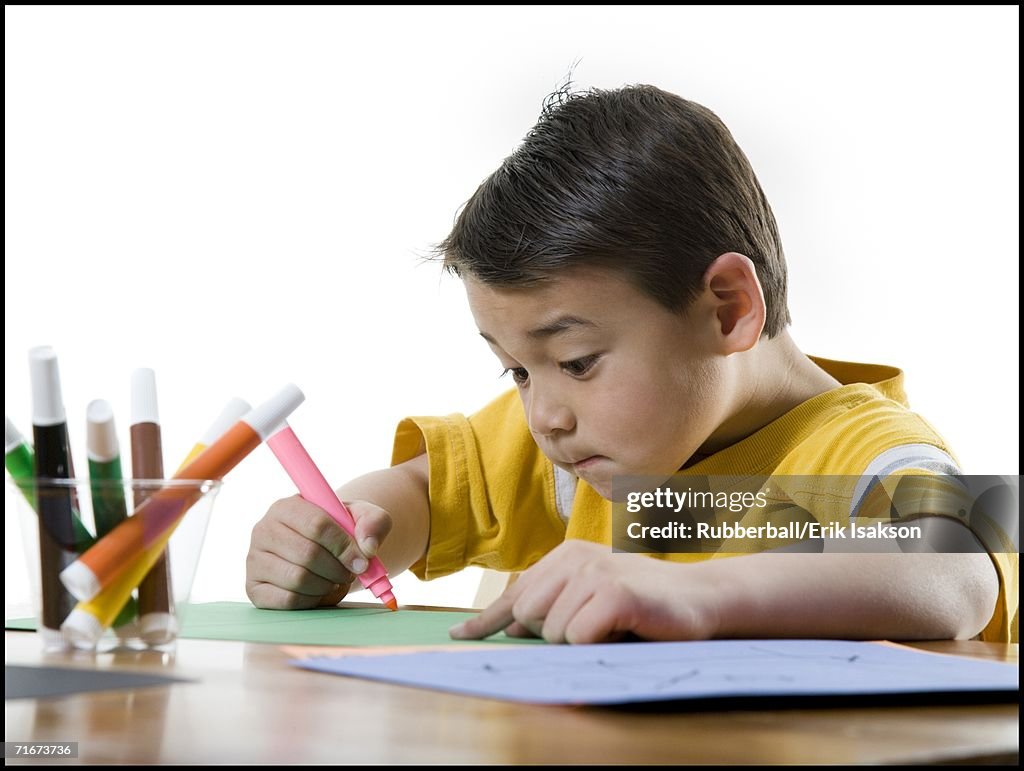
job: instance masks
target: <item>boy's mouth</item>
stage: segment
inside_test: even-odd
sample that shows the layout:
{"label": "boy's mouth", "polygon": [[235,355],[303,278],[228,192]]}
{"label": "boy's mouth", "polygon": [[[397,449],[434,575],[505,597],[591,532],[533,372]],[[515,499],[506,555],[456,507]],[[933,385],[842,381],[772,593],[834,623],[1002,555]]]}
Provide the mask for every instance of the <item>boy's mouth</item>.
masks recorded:
{"label": "boy's mouth", "polygon": [[598,455],[593,455],[575,462],[571,464],[576,471],[585,469],[597,462],[606,459],[604,456]]}

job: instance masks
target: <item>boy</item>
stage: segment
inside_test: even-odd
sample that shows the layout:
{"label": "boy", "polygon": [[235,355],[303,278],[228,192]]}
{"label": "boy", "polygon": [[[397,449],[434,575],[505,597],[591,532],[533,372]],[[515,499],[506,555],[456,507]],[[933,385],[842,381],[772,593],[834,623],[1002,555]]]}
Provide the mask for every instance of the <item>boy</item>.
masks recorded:
{"label": "boy", "polygon": [[[1015,555],[978,553],[894,554],[757,553],[723,560],[687,553],[664,560],[610,551],[612,476],[694,474],[890,475],[910,471],[959,473],[942,437],[907,407],[899,369],[810,358],[799,351],[787,332],[786,269],[774,217],[749,163],[721,121],[707,109],[650,86],[636,87],[551,96],[530,135],[472,195],[440,249],[446,268],[463,278],[476,326],[517,386],[470,417],[408,418],[398,426],[391,468],[364,475],[339,489],[357,521],[355,544],[324,512],[296,497],[276,502],[254,529],[247,564],[247,594],[259,608],[305,608],[338,602],[377,551],[392,576],[408,568],[425,580],[472,565],[525,573],[486,611],[451,630],[455,638],[479,638],[499,631],[573,643],[606,641],[630,634],[652,640],[779,636],[881,639],[962,638],[1008,639],[1017,601]],[[928,526],[938,535],[971,535],[957,521],[931,516]]]}

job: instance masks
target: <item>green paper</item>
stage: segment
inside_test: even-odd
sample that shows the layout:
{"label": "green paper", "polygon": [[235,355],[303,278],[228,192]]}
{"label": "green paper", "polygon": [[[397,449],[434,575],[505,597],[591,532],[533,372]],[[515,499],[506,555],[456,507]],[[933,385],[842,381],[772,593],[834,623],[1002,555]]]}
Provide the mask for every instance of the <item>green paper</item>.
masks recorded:
{"label": "green paper", "polygon": [[[182,631],[179,637],[191,639],[233,640],[261,643],[336,646],[382,646],[464,644],[471,647],[479,643],[538,644],[544,640],[511,638],[499,633],[483,641],[455,641],[450,638],[447,629],[473,615],[463,611],[406,610],[394,612],[382,607],[349,607],[286,611],[258,609],[247,603],[233,602],[217,602],[185,605],[179,608]],[[6,629],[35,629],[35,622],[31,618],[5,621]]]}

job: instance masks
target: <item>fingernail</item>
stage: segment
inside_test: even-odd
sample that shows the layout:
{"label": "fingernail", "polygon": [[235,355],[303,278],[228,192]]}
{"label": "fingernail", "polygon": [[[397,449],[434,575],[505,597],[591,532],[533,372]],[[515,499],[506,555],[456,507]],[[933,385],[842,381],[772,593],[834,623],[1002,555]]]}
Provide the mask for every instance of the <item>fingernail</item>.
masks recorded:
{"label": "fingernail", "polygon": [[367,537],[360,542],[360,546],[364,554],[371,557],[375,555],[379,546],[377,539],[373,537]]}
{"label": "fingernail", "polygon": [[352,570],[357,576],[363,572],[367,569],[368,564],[366,560],[361,558],[355,558],[352,563]]}
{"label": "fingernail", "polygon": [[465,622],[461,622],[449,628],[449,632],[450,636],[455,637],[461,637],[465,630]]}

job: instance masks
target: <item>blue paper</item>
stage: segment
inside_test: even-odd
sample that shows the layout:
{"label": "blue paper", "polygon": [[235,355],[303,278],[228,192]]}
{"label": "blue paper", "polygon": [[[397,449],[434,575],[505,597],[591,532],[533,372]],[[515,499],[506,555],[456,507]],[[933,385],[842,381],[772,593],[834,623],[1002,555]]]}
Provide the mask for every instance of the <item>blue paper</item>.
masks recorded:
{"label": "blue paper", "polygon": [[923,652],[877,643],[823,640],[720,640],[716,641],[553,646],[349,657],[317,657],[290,662],[314,670],[497,699],[544,704],[610,704],[681,699],[822,696],[1018,691],[1018,666]]}

